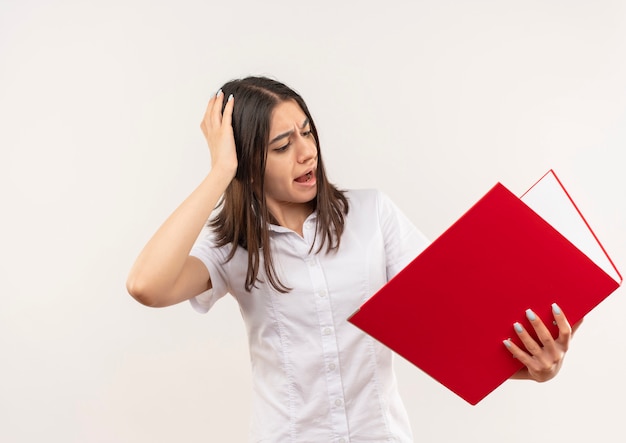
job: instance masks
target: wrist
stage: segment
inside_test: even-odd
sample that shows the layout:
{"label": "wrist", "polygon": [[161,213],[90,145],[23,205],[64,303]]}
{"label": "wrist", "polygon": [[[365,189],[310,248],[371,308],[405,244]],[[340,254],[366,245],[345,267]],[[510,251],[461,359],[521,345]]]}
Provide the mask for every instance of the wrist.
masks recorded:
{"label": "wrist", "polygon": [[234,178],[236,174],[236,166],[234,167],[213,167],[209,172],[207,178],[212,177],[212,179],[216,181],[221,184],[224,189],[227,187]]}

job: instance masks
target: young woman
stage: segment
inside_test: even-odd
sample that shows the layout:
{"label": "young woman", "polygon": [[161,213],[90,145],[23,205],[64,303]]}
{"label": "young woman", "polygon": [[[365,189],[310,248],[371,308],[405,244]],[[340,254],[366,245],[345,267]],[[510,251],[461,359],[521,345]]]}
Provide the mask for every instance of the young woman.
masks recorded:
{"label": "young woman", "polygon": [[[207,312],[218,299],[228,293],[238,300],[248,333],[254,390],[250,441],[261,442],[412,442],[409,420],[399,396],[392,367],[392,352],[345,321],[349,315],[426,247],[428,242],[387,197],[376,191],[339,191],[326,178],[316,127],[304,100],[288,86],[267,78],[251,77],[229,82],[210,100],[201,126],[211,153],[212,167],[204,180],[161,226],[137,258],[127,281],[128,292],[147,306],[168,306],[188,299],[199,312]],[[508,341],[504,345],[527,367],[515,376],[544,382],[557,374],[573,333],[565,317],[555,305],[554,316],[561,332],[555,341],[539,318],[528,315],[542,343],[536,343],[525,330],[517,332],[527,349],[523,350]],[[210,221],[211,235],[196,241],[215,208],[217,213]]]}

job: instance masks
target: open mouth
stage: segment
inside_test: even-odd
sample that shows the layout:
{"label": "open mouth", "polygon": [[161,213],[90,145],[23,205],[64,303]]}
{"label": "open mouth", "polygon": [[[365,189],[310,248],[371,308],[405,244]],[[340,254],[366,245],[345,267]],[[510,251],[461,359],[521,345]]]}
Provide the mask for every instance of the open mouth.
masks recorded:
{"label": "open mouth", "polygon": [[306,183],[313,179],[313,171],[310,171],[305,174],[295,179],[296,182],[301,183]]}

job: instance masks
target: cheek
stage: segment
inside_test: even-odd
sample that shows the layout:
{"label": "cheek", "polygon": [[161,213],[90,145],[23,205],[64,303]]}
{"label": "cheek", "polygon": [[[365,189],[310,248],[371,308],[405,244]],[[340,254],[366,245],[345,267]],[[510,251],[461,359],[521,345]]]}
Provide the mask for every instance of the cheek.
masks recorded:
{"label": "cheek", "polygon": [[281,177],[274,169],[266,168],[264,178],[264,182],[266,190],[271,192],[280,187]]}
{"label": "cheek", "polygon": [[282,159],[273,159],[267,162],[265,172],[265,179],[266,183],[270,181],[275,183],[277,182],[284,181],[288,175],[288,162]]}

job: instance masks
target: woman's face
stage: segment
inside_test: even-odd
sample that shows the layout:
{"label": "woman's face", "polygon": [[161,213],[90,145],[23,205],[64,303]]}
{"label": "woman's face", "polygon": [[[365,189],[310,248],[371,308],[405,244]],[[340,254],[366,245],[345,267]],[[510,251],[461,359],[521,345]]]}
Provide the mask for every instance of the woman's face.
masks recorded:
{"label": "woman's face", "polygon": [[317,164],[317,146],[307,117],[297,103],[292,100],[280,102],[273,110],[270,123],[270,132],[265,173],[265,196],[269,209],[275,216],[288,207],[293,208],[294,204],[305,206],[315,198],[317,194],[316,172]]}

